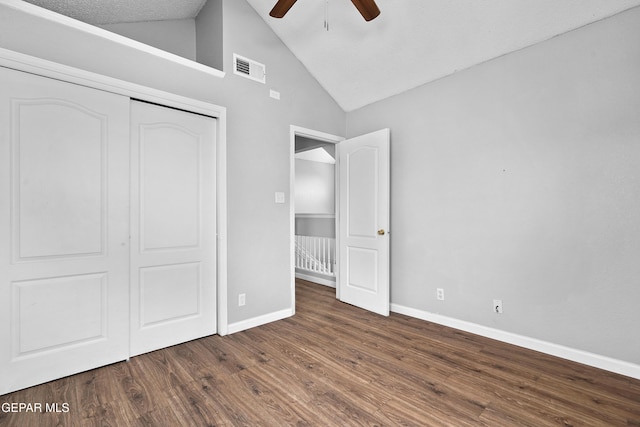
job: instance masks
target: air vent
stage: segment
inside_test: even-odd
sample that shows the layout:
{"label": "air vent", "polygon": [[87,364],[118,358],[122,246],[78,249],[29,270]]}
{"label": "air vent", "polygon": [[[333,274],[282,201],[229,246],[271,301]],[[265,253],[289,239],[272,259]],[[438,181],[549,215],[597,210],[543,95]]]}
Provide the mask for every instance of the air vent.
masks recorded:
{"label": "air vent", "polygon": [[241,76],[263,83],[267,82],[266,81],[266,70],[265,65],[239,55],[234,54],[234,73]]}

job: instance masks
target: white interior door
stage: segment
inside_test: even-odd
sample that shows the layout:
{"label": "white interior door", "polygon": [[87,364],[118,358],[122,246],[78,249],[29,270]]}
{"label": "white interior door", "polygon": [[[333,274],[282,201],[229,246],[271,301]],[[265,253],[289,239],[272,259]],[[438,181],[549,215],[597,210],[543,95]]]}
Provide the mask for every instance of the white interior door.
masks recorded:
{"label": "white interior door", "polygon": [[5,393],[128,358],[128,339],[129,179],[128,175],[129,98],[0,67],[0,394]]}
{"label": "white interior door", "polygon": [[389,315],[389,247],[390,185],[390,133],[388,128],[341,142],[338,147],[339,155],[339,236],[338,297],[342,301],[384,315]]}
{"label": "white interior door", "polygon": [[131,231],[131,355],[136,355],[216,333],[216,216],[215,149],[216,119],[140,102],[132,102],[131,141]]}

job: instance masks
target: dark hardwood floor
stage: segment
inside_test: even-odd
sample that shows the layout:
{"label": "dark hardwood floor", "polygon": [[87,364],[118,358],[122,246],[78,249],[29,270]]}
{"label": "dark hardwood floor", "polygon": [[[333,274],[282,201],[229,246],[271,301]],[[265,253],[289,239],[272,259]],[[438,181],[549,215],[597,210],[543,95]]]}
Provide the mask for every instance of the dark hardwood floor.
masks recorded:
{"label": "dark hardwood floor", "polygon": [[333,289],[300,281],[297,286],[297,313],[294,317],[225,337],[213,336],[132,358],[129,362],[118,363],[0,397],[0,404],[15,403],[49,403],[68,404],[68,412],[30,413],[0,412],[0,426],[283,426],[287,425],[336,426],[357,425],[478,426],[640,426],[640,381],[599,370],[398,314],[385,318],[336,301]]}

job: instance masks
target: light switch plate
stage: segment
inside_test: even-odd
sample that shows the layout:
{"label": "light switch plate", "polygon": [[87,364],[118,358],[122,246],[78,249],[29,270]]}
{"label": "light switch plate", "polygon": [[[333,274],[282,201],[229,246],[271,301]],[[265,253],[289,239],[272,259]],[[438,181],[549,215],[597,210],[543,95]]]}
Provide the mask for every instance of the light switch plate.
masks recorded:
{"label": "light switch plate", "polygon": [[275,203],[281,204],[285,203],[285,193],[283,192],[276,192],[275,195]]}

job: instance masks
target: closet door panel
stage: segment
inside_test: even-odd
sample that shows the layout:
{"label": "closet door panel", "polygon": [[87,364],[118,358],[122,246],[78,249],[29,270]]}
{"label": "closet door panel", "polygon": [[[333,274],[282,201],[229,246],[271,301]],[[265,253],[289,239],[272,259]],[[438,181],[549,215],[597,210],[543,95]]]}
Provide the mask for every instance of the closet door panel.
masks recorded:
{"label": "closet door panel", "polygon": [[136,355],[216,333],[216,284],[215,149],[216,119],[140,102],[133,102],[131,126],[132,227],[131,286],[131,354]]}
{"label": "closet door panel", "polygon": [[[86,109],[79,104],[57,99],[14,100],[12,108],[14,114],[12,124],[17,133],[14,143],[14,185],[13,202],[14,218],[19,225],[14,229],[17,259],[26,260],[41,257],[63,257],[104,253],[106,220],[102,206],[106,201],[107,183],[102,179],[107,163],[107,138],[101,133],[106,128],[108,117]],[[62,123],[75,124],[63,128]]]}
{"label": "closet door panel", "polygon": [[129,179],[128,175],[129,143],[129,100],[125,97],[0,67],[0,313],[0,394],[128,358]]}
{"label": "closet door panel", "polygon": [[198,134],[191,133],[186,129],[175,128],[168,124],[144,126],[141,130],[140,145],[140,178],[141,216],[140,220],[141,230],[141,250],[145,252],[162,250],[198,248],[200,240],[201,211],[200,207],[201,175],[202,171],[201,160],[203,144]]}

